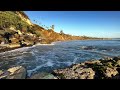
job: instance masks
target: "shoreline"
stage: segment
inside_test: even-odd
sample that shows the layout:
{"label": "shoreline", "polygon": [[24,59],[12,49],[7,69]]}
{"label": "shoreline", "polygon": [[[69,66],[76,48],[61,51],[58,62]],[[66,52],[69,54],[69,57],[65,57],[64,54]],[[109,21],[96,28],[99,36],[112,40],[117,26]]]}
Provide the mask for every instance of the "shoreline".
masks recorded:
{"label": "shoreline", "polygon": [[120,57],[115,57],[111,58],[107,57],[109,58],[96,60],[86,61],[82,63],[76,64],[74,64],[69,67],[62,69],[53,70],[52,74],[59,78],[60,79],[120,79]]}
{"label": "shoreline", "polygon": [[[13,50],[25,47],[32,47],[37,46],[41,46],[45,45],[43,46],[48,45],[55,45],[55,43],[60,42],[73,41],[85,41],[90,40],[88,41],[92,40],[90,41],[95,40],[104,40],[102,39],[87,39],[83,40],[71,40],[57,41],[52,42],[49,44],[43,44],[39,43],[32,45],[28,45],[21,47],[22,46],[17,47],[19,46],[15,47],[13,47],[10,48],[9,44],[8,47],[4,47],[4,45],[2,46],[0,46],[0,53]],[[113,40],[111,39],[103,39],[106,40]],[[12,46],[12,44],[10,45]],[[1,50],[1,48],[2,48],[2,49]]]}
{"label": "shoreline", "polygon": [[49,73],[47,72],[39,72],[29,77],[28,74],[27,69],[25,67],[21,66],[17,66],[9,68],[8,69],[3,71],[4,70],[0,70],[0,79],[120,79],[120,57],[115,57],[111,58],[107,57],[109,58],[96,60],[85,61],[81,63],[76,64],[72,64],[72,65],[62,69],[58,69],[52,70],[53,71]]}

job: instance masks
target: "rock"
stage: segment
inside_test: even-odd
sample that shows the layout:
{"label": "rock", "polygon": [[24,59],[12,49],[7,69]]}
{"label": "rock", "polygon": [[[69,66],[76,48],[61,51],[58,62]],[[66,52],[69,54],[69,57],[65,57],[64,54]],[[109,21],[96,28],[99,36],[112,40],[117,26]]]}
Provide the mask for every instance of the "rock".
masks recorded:
{"label": "rock", "polygon": [[110,68],[108,66],[104,73],[105,77],[111,78],[112,77],[118,74],[118,71],[116,69],[118,68],[113,67],[115,68]]}
{"label": "rock", "polygon": [[120,79],[120,75],[118,73],[117,75],[112,77],[111,79]]}
{"label": "rock", "polygon": [[72,68],[66,69],[64,69],[62,70],[63,69],[59,70],[54,71],[58,77],[62,78],[63,79],[93,79],[95,74],[95,72],[90,68],[79,67],[78,69],[77,67],[77,69],[73,71],[73,69]]}
{"label": "rock", "polygon": [[76,69],[76,71],[78,74],[79,79],[94,79],[95,72],[91,69],[93,68],[78,68],[80,69]]}
{"label": "rock", "polygon": [[81,48],[85,50],[91,50],[95,48],[96,47],[90,46],[82,46]]}
{"label": "rock", "polygon": [[113,67],[112,63],[113,64],[112,62],[107,62],[106,65],[107,66],[111,68]]}
{"label": "rock", "polygon": [[2,74],[0,75],[0,79],[6,79],[7,77],[10,73],[7,71],[6,71],[2,72]]}
{"label": "rock", "polygon": [[77,68],[82,67],[84,66],[85,68],[85,64],[83,63],[79,64],[76,64],[71,67],[73,71],[74,70]]}
{"label": "rock", "polygon": [[7,69],[9,70],[1,71],[0,69],[0,79],[25,79],[26,77],[26,69],[25,68],[21,66],[16,66],[18,67],[14,67]]}
{"label": "rock", "polygon": [[118,60],[115,65],[116,66],[120,66],[120,60]]}
{"label": "rock", "polygon": [[112,60],[114,59],[110,57],[106,57],[105,60]]}
{"label": "rock", "polygon": [[116,60],[120,60],[120,58],[118,57],[114,57],[113,60],[118,61]]}
{"label": "rock", "polygon": [[34,75],[29,78],[31,79],[56,79],[58,78],[53,75],[54,74],[49,73],[44,72],[40,73]]}
{"label": "rock", "polygon": [[4,73],[1,69],[0,71],[0,75],[2,75]]}
{"label": "rock", "polygon": [[18,67],[14,67],[7,70],[7,71],[11,73],[7,76],[6,80],[7,79],[25,79],[26,77],[26,69],[25,68],[21,66],[16,66]]}
{"label": "rock", "polygon": [[75,77],[74,75],[75,75],[74,71],[71,69],[68,68],[64,69],[54,70],[54,74],[57,74],[55,75],[61,79],[71,79]]}
{"label": "rock", "polygon": [[94,60],[92,61],[85,61],[85,64],[98,64],[102,62],[99,60]]}
{"label": "rock", "polygon": [[8,69],[7,72],[8,70],[11,74],[10,75],[14,74],[14,72],[15,72],[21,68],[23,66],[19,66],[17,67],[13,67]]}

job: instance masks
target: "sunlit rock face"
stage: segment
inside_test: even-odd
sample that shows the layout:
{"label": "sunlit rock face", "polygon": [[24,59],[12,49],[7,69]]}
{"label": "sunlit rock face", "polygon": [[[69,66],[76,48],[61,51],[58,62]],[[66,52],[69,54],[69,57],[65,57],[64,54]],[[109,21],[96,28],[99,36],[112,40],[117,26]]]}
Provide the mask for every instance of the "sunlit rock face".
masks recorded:
{"label": "sunlit rock face", "polygon": [[24,16],[18,11],[16,11],[16,12],[21,19],[26,22],[30,25],[33,25],[30,20],[30,19]]}
{"label": "sunlit rock face", "polygon": [[16,67],[9,68],[6,72],[6,70],[4,71],[0,71],[0,79],[25,79],[27,75],[26,76],[27,72],[26,74],[26,69],[24,67],[20,66],[16,66]]}

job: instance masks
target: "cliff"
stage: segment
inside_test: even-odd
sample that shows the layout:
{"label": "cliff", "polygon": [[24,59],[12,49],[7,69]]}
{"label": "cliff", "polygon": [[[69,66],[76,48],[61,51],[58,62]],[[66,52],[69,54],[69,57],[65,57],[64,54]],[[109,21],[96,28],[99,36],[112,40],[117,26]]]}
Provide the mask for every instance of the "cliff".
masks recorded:
{"label": "cliff", "polygon": [[8,48],[21,47],[26,46],[33,45],[37,43],[47,44],[55,41],[59,41],[72,40],[80,40],[89,39],[91,38],[87,37],[74,36],[62,33],[58,33],[53,30],[53,28],[51,29],[46,29],[41,26],[35,24],[31,22],[28,16],[22,11],[0,11],[0,47],[2,47],[4,50],[6,47],[4,49],[2,46],[7,46],[7,49]]}

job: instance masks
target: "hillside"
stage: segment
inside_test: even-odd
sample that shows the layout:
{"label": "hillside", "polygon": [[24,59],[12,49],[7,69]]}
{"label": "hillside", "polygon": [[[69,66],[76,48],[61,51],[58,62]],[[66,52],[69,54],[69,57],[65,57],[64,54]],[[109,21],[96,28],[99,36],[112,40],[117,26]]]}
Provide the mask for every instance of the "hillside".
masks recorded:
{"label": "hillside", "polygon": [[58,33],[53,30],[53,28],[46,29],[38,25],[31,23],[31,22],[28,16],[22,11],[0,11],[0,45],[3,49],[3,46],[9,48],[13,48],[26,46],[33,45],[39,43],[46,44],[50,43],[54,41],[59,41],[72,40],[76,40],[91,39],[88,37],[73,36],[66,34],[62,33]]}

